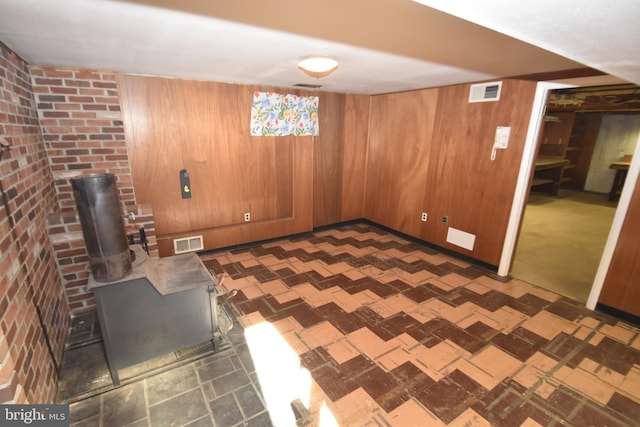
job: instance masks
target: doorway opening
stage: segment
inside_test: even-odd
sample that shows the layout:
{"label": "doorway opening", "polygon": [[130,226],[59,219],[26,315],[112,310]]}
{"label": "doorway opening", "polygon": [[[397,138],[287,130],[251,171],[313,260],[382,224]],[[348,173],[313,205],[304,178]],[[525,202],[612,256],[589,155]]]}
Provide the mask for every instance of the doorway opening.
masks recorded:
{"label": "doorway opening", "polygon": [[588,300],[616,212],[622,186],[640,135],[640,88],[635,84],[557,89],[549,91],[536,154],[536,161],[510,274],[514,277],[553,291],[584,303]]}

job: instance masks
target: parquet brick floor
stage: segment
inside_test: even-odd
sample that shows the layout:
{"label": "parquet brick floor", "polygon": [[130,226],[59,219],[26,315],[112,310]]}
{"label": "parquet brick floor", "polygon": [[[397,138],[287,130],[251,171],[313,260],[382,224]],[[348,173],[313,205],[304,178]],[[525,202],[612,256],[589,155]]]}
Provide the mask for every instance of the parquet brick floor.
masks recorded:
{"label": "parquet brick floor", "polygon": [[588,310],[580,303],[516,279],[501,278],[483,269],[364,222],[226,251],[207,253],[201,258],[213,273],[224,276],[224,287],[238,292],[226,299],[244,330],[269,412],[280,404],[288,413],[280,420],[271,413],[274,426],[291,421],[298,425],[383,426],[617,426],[640,425],[640,330],[611,316]]}

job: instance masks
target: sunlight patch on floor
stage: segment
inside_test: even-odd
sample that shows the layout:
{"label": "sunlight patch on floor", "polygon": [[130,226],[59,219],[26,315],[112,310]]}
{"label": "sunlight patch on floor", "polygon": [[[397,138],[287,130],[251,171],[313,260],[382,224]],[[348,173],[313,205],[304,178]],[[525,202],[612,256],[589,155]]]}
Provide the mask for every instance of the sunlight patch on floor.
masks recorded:
{"label": "sunlight patch on floor", "polygon": [[301,366],[299,357],[273,325],[267,322],[262,322],[245,328],[245,338],[249,348],[267,407],[274,425],[281,426],[296,426],[296,418],[293,408],[293,403],[297,401],[303,404],[310,413],[319,412],[318,426],[323,427],[339,426],[331,411],[323,400],[320,408],[311,408],[312,397],[311,399],[312,380],[309,371]]}

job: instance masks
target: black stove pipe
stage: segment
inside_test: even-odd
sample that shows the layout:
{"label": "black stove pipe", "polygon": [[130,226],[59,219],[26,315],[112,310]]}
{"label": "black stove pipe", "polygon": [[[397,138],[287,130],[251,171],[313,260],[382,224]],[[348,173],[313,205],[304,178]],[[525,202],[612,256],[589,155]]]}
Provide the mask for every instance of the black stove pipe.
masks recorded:
{"label": "black stove pipe", "polygon": [[92,174],[71,180],[84,238],[89,258],[90,268],[95,280],[101,282],[108,282],[118,280],[130,274],[132,270],[130,251],[124,227],[123,215],[113,174]]}

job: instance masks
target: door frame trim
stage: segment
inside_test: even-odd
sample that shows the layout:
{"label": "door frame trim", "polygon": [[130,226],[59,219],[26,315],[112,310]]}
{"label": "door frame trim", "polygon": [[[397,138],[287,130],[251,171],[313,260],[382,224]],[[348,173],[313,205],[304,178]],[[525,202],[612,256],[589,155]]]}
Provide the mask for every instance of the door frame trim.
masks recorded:
{"label": "door frame trim", "polygon": [[[522,219],[529,190],[530,177],[533,172],[537,146],[549,92],[553,90],[577,86],[572,84],[548,82],[539,82],[537,86],[530,120],[515,190],[502,253],[498,270],[498,275],[505,276],[509,274]],[[586,305],[589,309],[594,310],[598,301],[609,268],[622,226],[628,210],[632,194],[636,186],[640,172],[640,139],[639,137],[625,183],[618,204],[607,240]]]}
{"label": "door frame trim", "polygon": [[550,91],[575,86],[566,84],[547,82],[538,82],[533,102],[533,106],[526,137],[521,162],[505,237],[505,241],[498,269],[498,275],[505,276],[509,274],[521,223],[529,189],[530,178],[534,168],[534,160],[536,156],[537,144],[542,127],[544,115],[548,97]]}
{"label": "door frame trim", "polygon": [[621,231],[623,225],[629,208],[632,196],[638,182],[638,177],[640,173],[640,135],[632,158],[632,159],[617,207],[609,234],[590,293],[587,303],[587,308],[594,310],[598,302],[599,297],[604,286],[605,281]]}

